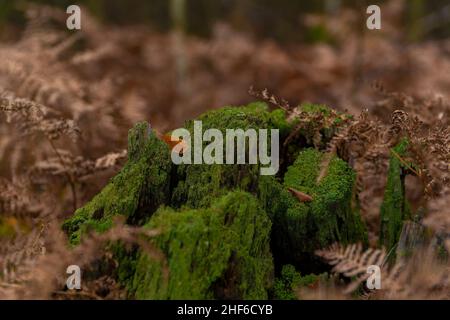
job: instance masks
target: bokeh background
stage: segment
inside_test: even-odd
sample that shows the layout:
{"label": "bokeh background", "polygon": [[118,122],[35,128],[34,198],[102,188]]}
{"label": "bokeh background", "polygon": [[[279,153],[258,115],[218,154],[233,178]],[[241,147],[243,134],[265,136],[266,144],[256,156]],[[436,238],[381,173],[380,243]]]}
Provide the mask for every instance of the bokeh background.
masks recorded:
{"label": "bokeh background", "polygon": [[[308,101],[330,104],[338,108],[370,108],[374,101],[373,82],[379,82],[390,91],[400,91],[410,94],[448,94],[448,40],[450,33],[450,2],[443,0],[404,0],[376,1],[382,8],[382,31],[371,31],[366,28],[366,9],[371,1],[331,0],[304,1],[242,0],[133,0],[127,1],[85,0],[76,2],[83,7],[83,29],[80,36],[84,41],[79,49],[102,52],[102,60],[91,68],[86,61],[75,60],[79,72],[83,72],[97,83],[113,77],[126,83],[127,91],[136,103],[126,103],[136,114],[135,121],[141,111],[157,125],[166,128],[180,125],[186,118],[210,108],[230,104],[240,104],[248,101],[247,89],[251,86],[268,89],[293,103]],[[74,2],[69,0],[13,1],[0,1],[1,40],[10,42],[19,40],[32,18],[27,13],[33,5],[45,5],[49,16],[51,9],[63,9]],[[62,15],[54,19],[52,27],[60,32],[65,32]],[[113,47],[117,47],[116,56],[112,57]],[[94,39],[94,30],[100,38]]]}

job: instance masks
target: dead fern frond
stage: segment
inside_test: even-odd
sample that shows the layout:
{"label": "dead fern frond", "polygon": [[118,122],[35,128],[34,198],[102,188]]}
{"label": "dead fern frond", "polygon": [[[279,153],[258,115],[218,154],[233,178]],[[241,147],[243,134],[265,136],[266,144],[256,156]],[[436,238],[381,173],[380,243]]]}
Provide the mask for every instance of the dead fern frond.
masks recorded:
{"label": "dead fern frond", "polygon": [[50,140],[56,140],[62,135],[66,135],[75,140],[80,134],[80,129],[75,125],[74,120],[58,118],[60,119],[50,118],[49,115],[59,114],[51,109],[42,105],[27,99],[13,97],[15,96],[10,93],[4,91],[0,96],[0,111],[6,113],[8,123],[14,120],[14,121],[23,134],[30,134],[34,132],[39,132],[45,135]]}
{"label": "dead fern frond", "polygon": [[57,149],[59,156],[52,157],[35,163],[29,170],[31,177],[48,176],[46,175],[55,176],[64,176],[68,174],[73,178],[75,184],[79,183],[82,180],[93,174],[110,169],[114,169],[123,163],[127,156],[127,150],[123,150],[120,152],[113,152],[94,160],[85,159],[80,156],[74,156],[69,150],[61,149]]}
{"label": "dead fern frond", "polygon": [[347,246],[343,246],[335,244],[327,249],[316,251],[316,254],[321,257],[333,266],[333,271],[342,275],[352,280],[350,284],[342,291],[346,294],[351,294],[358,288],[360,288],[364,281],[371,275],[367,273],[369,266],[374,265],[379,267],[381,271],[381,289],[377,290],[375,289],[364,293],[364,297],[372,299],[437,299],[441,298],[448,299],[450,291],[450,278],[448,275],[450,268],[447,262],[439,261],[432,247],[423,249],[417,252],[409,259],[403,259],[391,266],[386,265],[386,254],[384,250],[378,249],[370,249],[363,251],[362,246],[358,244],[354,244]]}
{"label": "dead fern frond", "polygon": [[316,255],[321,257],[334,267],[332,271],[343,275],[349,278],[357,278],[344,291],[344,293],[351,293],[364,281],[371,275],[367,273],[368,267],[374,265],[379,267],[380,269],[384,267],[386,257],[386,253],[384,250],[376,249],[370,249],[363,251],[362,244],[353,244],[345,247],[338,244],[334,244],[327,249],[316,251]]}
{"label": "dead fern frond", "polygon": [[284,99],[281,99],[270,93],[268,89],[266,87],[264,90],[260,91],[255,90],[253,86],[251,86],[248,91],[249,95],[250,95],[258,99],[260,99],[274,106],[282,109],[289,113],[293,110],[288,101]]}

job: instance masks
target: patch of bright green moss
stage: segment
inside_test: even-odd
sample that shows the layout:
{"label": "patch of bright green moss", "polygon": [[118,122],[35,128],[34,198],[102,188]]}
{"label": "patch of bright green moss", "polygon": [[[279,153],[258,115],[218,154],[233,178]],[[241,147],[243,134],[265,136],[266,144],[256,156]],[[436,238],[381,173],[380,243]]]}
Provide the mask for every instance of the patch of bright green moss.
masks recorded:
{"label": "patch of bright green moss", "polygon": [[[231,190],[238,189],[251,192],[255,192],[260,178],[260,165],[245,164],[241,165],[236,164],[232,165],[193,165],[180,165],[178,168],[178,184],[173,193],[172,202],[172,206],[179,207],[186,205],[194,208],[207,207],[211,204],[211,200],[225,194]],[[281,109],[269,112],[267,105],[262,103],[252,103],[247,106],[239,107],[225,107],[218,110],[210,111],[200,116],[197,120],[202,121],[203,131],[210,129],[219,129],[225,138],[227,129],[241,129],[245,131],[249,129],[280,129],[280,141],[287,135],[290,127],[286,121],[284,113]],[[191,132],[191,137],[193,137],[193,122],[191,121],[186,124],[186,128]],[[270,130],[268,136],[268,146],[270,149]],[[224,143],[224,155],[226,154]],[[248,142],[246,146],[248,152]],[[205,146],[209,143],[205,142]]]}
{"label": "patch of bright green moss", "polygon": [[297,300],[294,290],[298,285],[301,280],[301,274],[295,270],[295,267],[291,265],[285,265],[282,267],[281,276],[275,279],[274,288],[274,299],[279,300]]}
{"label": "patch of bright green moss", "polygon": [[325,105],[317,104],[305,103],[301,105],[300,106],[300,110],[304,112],[311,113],[321,113],[326,117],[328,117],[332,115],[331,112],[330,108],[329,108]]}
{"label": "patch of bright green moss", "polygon": [[[343,123],[352,119],[351,115],[334,110],[324,105],[318,104],[304,103],[296,108],[289,118],[289,123],[292,128],[296,127],[301,121],[302,125],[295,139],[294,138],[287,147],[286,154],[283,156],[291,163],[295,160],[300,150],[307,147],[314,147],[322,150],[332,138]],[[321,119],[316,122],[315,119]],[[310,118],[308,122],[308,117]]]}
{"label": "patch of bright green moss", "polygon": [[164,142],[160,141],[149,127],[147,123],[143,122],[136,125],[129,133],[129,160],[119,174],[115,176],[107,186],[85,206],[77,210],[72,218],[68,219],[63,225],[64,230],[69,234],[71,244],[78,244],[82,234],[89,230],[94,230],[98,232],[104,232],[112,226],[113,216],[124,215],[130,223],[137,224],[149,219],[152,213],[162,204],[167,203],[169,196],[170,173],[172,164],[168,147]]}
{"label": "patch of bright green moss", "polygon": [[271,226],[270,220],[260,207],[256,198],[247,193],[238,191],[230,193],[214,202],[212,207],[205,209],[185,209],[178,211],[168,208],[160,208],[145,227],[160,230],[161,234],[151,241],[163,251],[167,259],[169,272],[168,280],[164,276],[162,262],[150,258],[142,252],[137,262],[135,275],[129,289],[139,299],[211,299],[215,298],[234,299],[267,299],[267,289],[271,286],[273,267],[269,244],[269,237]]}
{"label": "patch of bright green moss", "polygon": [[319,280],[327,277],[327,274],[318,275],[312,274],[302,276],[300,272],[297,272],[294,266],[289,264],[283,266],[280,277],[275,279],[274,288],[274,299],[281,300],[297,300],[298,297],[295,291],[303,287],[309,287],[315,285]]}
{"label": "patch of bright green moss", "polygon": [[[313,149],[308,149],[301,152],[293,165],[288,168],[284,178],[284,184],[279,183],[273,178],[267,178],[261,182],[259,195],[265,209],[273,221],[273,227],[272,236],[275,249],[291,257],[292,261],[300,261],[307,256],[311,256],[316,249],[325,247],[334,242],[348,243],[361,241],[366,242],[366,233],[358,211],[353,204],[353,195],[355,179],[355,172],[343,161],[335,156],[331,158],[322,179],[318,180],[325,154]],[[301,202],[287,191],[289,187],[307,194],[314,199],[310,202]]]}
{"label": "patch of bright green moss", "polygon": [[407,155],[408,145],[407,139],[403,140],[394,148],[390,158],[389,165],[387,183],[385,189],[384,198],[381,207],[380,213],[381,217],[380,240],[380,244],[384,246],[389,250],[398,242],[401,232],[404,220],[409,219],[411,214],[407,200],[405,196],[405,180],[406,172],[408,169],[402,161],[398,158]]}

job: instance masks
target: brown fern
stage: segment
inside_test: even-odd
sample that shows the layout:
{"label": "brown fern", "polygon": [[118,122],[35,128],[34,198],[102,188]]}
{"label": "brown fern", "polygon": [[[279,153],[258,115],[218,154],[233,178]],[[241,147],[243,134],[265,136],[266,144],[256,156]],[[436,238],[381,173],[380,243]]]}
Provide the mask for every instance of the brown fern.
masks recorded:
{"label": "brown fern", "polygon": [[343,246],[335,244],[327,249],[316,251],[316,254],[333,266],[332,271],[340,274],[353,280],[343,291],[346,295],[355,291],[369,276],[366,269],[371,265],[376,265],[380,267],[381,271],[381,290],[375,290],[367,291],[363,294],[364,298],[379,299],[432,299],[441,298],[448,299],[450,291],[450,277],[447,275],[450,270],[449,264],[438,260],[435,251],[432,247],[415,252],[413,256],[409,259],[403,259],[391,266],[386,265],[386,253],[381,249],[370,249],[363,251],[361,244],[354,244],[347,246]]}

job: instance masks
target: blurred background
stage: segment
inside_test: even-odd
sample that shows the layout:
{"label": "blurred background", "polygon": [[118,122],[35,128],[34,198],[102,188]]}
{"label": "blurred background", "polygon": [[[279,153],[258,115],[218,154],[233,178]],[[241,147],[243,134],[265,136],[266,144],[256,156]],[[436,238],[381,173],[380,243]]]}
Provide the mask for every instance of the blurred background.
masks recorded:
{"label": "blurred background", "polygon": [[450,24],[450,2],[443,0],[404,0],[376,1],[382,8],[382,30],[370,30],[366,29],[366,9],[373,1],[330,0],[304,1],[280,0],[129,0],[85,0],[76,2],[82,9],[82,30],[75,35],[65,29],[65,8],[75,2],[68,0],[7,1],[0,0],[0,38],[5,43],[17,42],[37,26],[76,37],[80,40],[74,48],[84,53],[72,51],[71,66],[75,66],[77,75],[88,77],[90,82],[102,83],[107,79],[122,82],[119,91],[133,100],[125,103],[121,97],[115,102],[126,104],[123,108],[130,108],[128,116],[132,122],[143,116],[152,119],[155,125],[164,129],[181,125],[184,120],[209,108],[249,101],[247,91],[250,86],[260,89],[266,88],[293,103],[304,101],[329,104],[337,108],[359,109],[364,106],[370,108],[374,101],[372,86],[376,81],[391,91],[410,93],[448,95],[448,68]]}
{"label": "blurred background", "polygon": [[183,29],[186,33],[208,37],[213,34],[214,25],[220,22],[225,22],[236,30],[250,32],[260,38],[270,38],[280,41],[292,41],[296,42],[309,41],[327,41],[326,30],[319,32],[311,28],[302,18],[306,14],[339,15],[342,9],[351,8],[363,11],[371,4],[383,5],[395,2],[404,7],[401,19],[404,24],[404,30],[411,39],[418,40],[429,38],[447,37],[450,33],[449,2],[445,0],[411,0],[407,1],[397,0],[386,1],[350,0],[317,0],[313,1],[271,0],[130,0],[81,0],[77,1],[65,0],[37,0],[19,1],[2,1],[2,23],[15,23],[19,25],[24,24],[19,11],[27,3],[31,3],[50,5],[64,9],[73,3],[83,6],[104,23],[125,25],[136,24],[144,24],[165,32],[169,31],[181,23]]}

